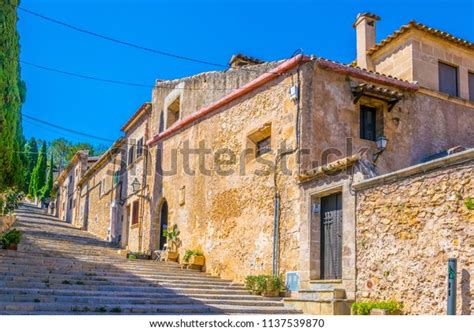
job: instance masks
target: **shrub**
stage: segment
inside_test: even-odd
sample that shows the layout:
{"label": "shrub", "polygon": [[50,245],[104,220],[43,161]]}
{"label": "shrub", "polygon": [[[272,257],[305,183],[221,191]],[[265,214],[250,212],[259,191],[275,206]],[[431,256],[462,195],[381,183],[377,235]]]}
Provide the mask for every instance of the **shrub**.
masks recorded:
{"label": "shrub", "polygon": [[188,263],[191,257],[194,256],[203,256],[203,253],[199,250],[188,250],[190,249],[186,250],[184,255],[183,257],[183,261],[186,263]]}
{"label": "shrub", "polygon": [[19,203],[23,198],[24,197],[23,193],[18,193],[12,190],[8,190],[0,195],[0,215],[5,215],[10,214],[15,211],[14,210],[18,208]]}
{"label": "shrub", "polygon": [[18,245],[21,239],[21,232],[18,230],[13,228],[1,234],[0,235],[0,246],[5,249],[7,249],[12,245]]}
{"label": "shrub", "polygon": [[245,280],[245,286],[247,290],[255,294],[259,295],[263,293],[267,293],[280,292],[285,290],[284,282],[282,277],[270,275],[260,275],[256,276],[247,276]]}
{"label": "shrub", "polygon": [[381,301],[377,302],[370,301],[366,302],[356,302],[352,304],[352,313],[355,315],[370,315],[371,309],[383,309],[387,310],[391,314],[400,314],[403,307],[402,303],[394,301]]}

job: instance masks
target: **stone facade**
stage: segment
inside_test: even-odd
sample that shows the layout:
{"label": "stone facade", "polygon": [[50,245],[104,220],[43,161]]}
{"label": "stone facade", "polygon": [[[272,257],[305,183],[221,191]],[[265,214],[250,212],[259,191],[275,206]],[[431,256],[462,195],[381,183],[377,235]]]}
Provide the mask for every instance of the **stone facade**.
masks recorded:
{"label": "stone facade", "polygon": [[422,31],[413,28],[412,30],[401,35],[396,42],[392,42],[371,55],[371,58],[374,63],[376,71],[399,78],[411,81],[416,81],[422,86],[432,90],[439,91],[438,63],[442,62],[456,67],[458,71],[458,79],[459,97],[465,99],[469,99],[469,87],[468,74],[474,66],[474,50],[472,47],[468,48],[460,45],[454,45],[450,42]]}
{"label": "stone facade", "polygon": [[124,145],[125,141],[122,137],[109,150],[100,157],[97,161],[84,175],[78,183],[78,189],[80,193],[79,210],[79,216],[76,225],[81,228],[94,234],[104,240],[120,243],[122,238],[123,219],[121,203],[123,195],[123,164],[125,156],[125,152]]}
{"label": "stone facade", "polygon": [[447,278],[447,258],[457,258],[458,263],[457,270],[457,314],[471,314],[474,309],[472,298],[474,264],[474,211],[467,208],[466,201],[474,198],[474,154],[473,150],[449,157],[442,162],[436,161],[404,170],[381,179],[377,178],[357,184],[356,226],[357,262],[357,300],[396,300],[404,303],[404,312],[411,314],[446,314]]}
{"label": "stone facade", "polygon": [[58,210],[58,217],[64,221],[77,225],[79,213],[78,202],[79,202],[80,194],[77,188],[77,184],[84,174],[90,165],[88,161],[88,151],[78,151],[65,169],[61,173],[56,181],[56,185],[58,186],[58,198],[56,203]]}
{"label": "stone facade", "polygon": [[[236,66],[225,72],[210,72],[171,81],[156,81],[151,103],[144,103],[121,130],[125,133],[122,179],[123,195],[107,196],[105,200],[91,191],[89,205],[97,204],[97,225],[88,229],[102,237],[106,236],[111,218],[106,216],[112,201],[121,201],[121,246],[150,255],[164,245],[163,229],[176,223],[181,233],[179,250],[181,257],[186,249],[200,249],[206,257],[205,270],[212,274],[239,281],[252,274],[272,273],[297,275],[296,293],[340,289],[348,301],[362,298],[360,271],[357,263],[373,263],[360,254],[361,219],[373,205],[362,205],[353,188],[373,177],[380,178],[404,168],[425,163],[427,158],[456,146],[474,147],[474,102],[468,101],[464,91],[458,98],[439,93],[430,79],[410,83],[425,71],[418,60],[433,62],[428,53],[444,62],[453,48],[461,59],[462,67],[473,69],[471,51],[454,43],[418,30],[406,33],[381,46],[375,45],[375,27],[369,20],[357,19],[358,38],[372,38],[358,48],[358,56],[379,73],[314,57],[298,55],[288,60]],[[331,211],[341,222],[337,243],[341,245],[340,274],[328,275],[322,256],[326,240],[323,228],[330,197],[339,206]],[[374,138],[363,137],[363,110],[368,108],[373,116],[369,120]],[[108,166],[104,163],[89,176],[90,187],[81,189],[89,191]],[[431,309],[408,307],[410,313],[439,312],[439,306]],[[383,268],[375,269],[365,271],[379,279]],[[382,149],[375,140],[381,138],[389,143]],[[384,298],[386,292],[380,292],[365,297]],[[380,214],[383,219],[371,219],[366,222],[383,222],[388,216]],[[435,41],[430,53],[424,45]],[[396,206],[386,213],[398,213]],[[380,254],[392,254],[387,249]],[[371,14],[371,21],[379,19]]]}

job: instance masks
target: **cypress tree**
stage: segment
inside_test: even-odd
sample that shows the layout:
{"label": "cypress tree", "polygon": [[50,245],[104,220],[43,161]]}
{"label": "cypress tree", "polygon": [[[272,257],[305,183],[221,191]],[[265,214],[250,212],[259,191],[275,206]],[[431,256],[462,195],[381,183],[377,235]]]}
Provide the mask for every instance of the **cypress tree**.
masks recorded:
{"label": "cypress tree", "polygon": [[18,5],[19,0],[5,0],[0,2],[0,191],[10,187],[23,188],[23,179],[24,173],[21,155],[23,148],[23,138],[21,122],[21,106],[24,101],[26,88],[24,83],[20,78],[19,55],[19,37],[16,29],[17,17],[16,8]]}
{"label": "cypress tree", "polygon": [[26,145],[24,156],[25,154],[24,175],[24,181],[25,179],[24,188],[24,192],[28,192],[29,190],[29,186],[33,170],[37,162],[38,156],[38,146],[35,138],[31,138]]}
{"label": "cypress tree", "polygon": [[41,200],[43,200],[43,201],[50,198],[53,187],[53,179],[54,181],[53,174],[53,167],[54,169],[53,157],[51,156],[50,160],[50,164],[48,174],[47,181],[41,191]]}
{"label": "cypress tree", "polygon": [[41,189],[45,186],[46,180],[47,161],[46,148],[46,142],[43,142],[36,166],[33,170],[30,182],[29,191],[29,195],[33,197],[40,197],[41,193]]}

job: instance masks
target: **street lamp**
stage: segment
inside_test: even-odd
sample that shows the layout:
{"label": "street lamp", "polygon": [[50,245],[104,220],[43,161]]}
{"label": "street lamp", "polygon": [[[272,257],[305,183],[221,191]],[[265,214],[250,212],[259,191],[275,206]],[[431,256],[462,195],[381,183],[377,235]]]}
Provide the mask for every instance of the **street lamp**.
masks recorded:
{"label": "street lamp", "polygon": [[377,151],[374,155],[373,158],[373,162],[375,163],[382,152],[386,149],[388,141],[388,139],[384,136],[379,136],[376,140]]}
{"label": "street lamp", "polygon": [[134,195],[135,194],[139,197],[146,199],[147,201],[151,201],[151,197],[148,195],[141,195],[137,193],[141,190],[141,184],[137,178],[135,176],[135,178],[131,184]]}
{"label": "street lamp", "polygon": [[381,136],[376,139],[376,144],[379,151],[381,151],[385,150],[387,145],[388,141],[384,136]]}
{"label": "street lamp", "polygon": [[133,182],[131,184],[133,192],[133,193],[137,193],[139,191],[141,187],[141,183],[139,182],[137,178],[135,178]]}

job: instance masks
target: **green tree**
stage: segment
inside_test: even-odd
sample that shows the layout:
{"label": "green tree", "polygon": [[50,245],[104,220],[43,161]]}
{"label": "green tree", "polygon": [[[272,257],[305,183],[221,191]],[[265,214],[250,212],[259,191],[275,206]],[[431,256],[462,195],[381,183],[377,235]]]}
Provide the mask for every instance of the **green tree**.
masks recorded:
{"label": "green tree", "polygon": [[23,188],[23,179],[24,173],[21,154],[23,149],[23,136],[21,122],[21,106],[25,99],[26,89],[25,84],[20,78],[19,54],[20,50],[19,43],[19,38],[16,27],[17,19],[16,7],[18,6],[18,0],[5,0],[0,2],[0,116],[0,191],[4,190],[9,187]]}
{"label": "green tree", "polygon": [[29,189],[29,195],[32,197],[40,197],[41,193],[41,189],[45,186],[46,180],[47,161],[46,146],[46,142],[43,142],[36,166],[33,170],[30,182]]}
{"label": "green tree", "polygon": [[93,146],[91,144],[87,143],[77,143],[72,146],[69,152],[66,157],[68,163],[72,159],[74,155],[74,154],[81,150],[88,150],[89,152],[89,156],[91,156],[95,155],[95,150]]}
{"label": "green tree", "polygon": [[41,190],[41,200],[45,200],[50,198],[53,187],[53,180],[54,180],[53,176],[54,166],[53,158],[51,155],[47,181],[44,186]]}
{"label": "green tree", "polygon": [[28,192],[29,190],[29,186],[33,170],[36,165],[38,157],[38,146],[35,138],[31,138],[26,145],[24,153],[25,157],[24,170],[24,192]]}

